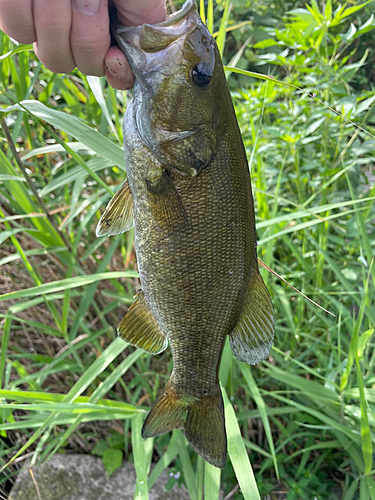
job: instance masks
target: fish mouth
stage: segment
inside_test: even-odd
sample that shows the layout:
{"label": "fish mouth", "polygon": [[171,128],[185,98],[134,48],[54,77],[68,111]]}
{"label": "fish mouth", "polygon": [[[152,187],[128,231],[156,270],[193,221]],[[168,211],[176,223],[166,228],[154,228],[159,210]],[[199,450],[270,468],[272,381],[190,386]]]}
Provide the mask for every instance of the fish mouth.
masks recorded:
{"label": "fish mouth", "polygon": [[[177,41],[192,31],[199,19],[195,4],[193,0],[187,0],[179,11],[167,16],[166,20],[156,24],[144,24],[140,26],[127,27],[115,21],[111,22],[111,27],[113,35],[119,47],[126,57],[130,65],[133,72],[137,78],[141,78],[143,72],[154,69],[156,71],[163,67],[163,73],[169,70],[165,63],[169,60],[171,55],[175,55],[182,50],[182,46]],[[160,60],[160,52],[165,50],[165,57]],[[170,71],[175,70],[169,67]]]}

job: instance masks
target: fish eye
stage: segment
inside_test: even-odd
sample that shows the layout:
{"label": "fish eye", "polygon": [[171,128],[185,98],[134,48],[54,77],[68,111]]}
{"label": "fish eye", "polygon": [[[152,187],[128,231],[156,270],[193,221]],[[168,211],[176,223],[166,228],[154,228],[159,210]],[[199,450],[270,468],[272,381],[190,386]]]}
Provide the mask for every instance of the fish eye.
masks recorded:
{"label": "fish eye", "polygon": [[192,70],[192,80],[194,84],[200,88],[207,88],[210,84],[212,80],[213,72],[213,68],[208,64],[204,62],[199,62]]}

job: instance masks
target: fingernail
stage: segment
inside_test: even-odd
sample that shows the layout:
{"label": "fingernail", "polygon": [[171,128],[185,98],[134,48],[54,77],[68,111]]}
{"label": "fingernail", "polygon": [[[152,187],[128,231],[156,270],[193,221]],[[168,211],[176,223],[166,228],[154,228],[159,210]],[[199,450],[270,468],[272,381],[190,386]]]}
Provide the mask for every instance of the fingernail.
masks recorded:
{"label": "fingernail", "polygon": [[[111,85],[118,89],[123,90],[127,90],[132,88],[134,83],[134,79],[132,75],[123,74],[123,73],[116,71],[116,69],[110,66],[110,67],[106,66],[105,68],[106,72],[106,75],[109,80]],[[112,77],[116,80],[112,80],[108,77]]]}
{"label": "fingernail", "polygon": [[76,9],[77,10],[81,13],[88,16],[92,16],[96,15],[99,11],[101,2],[101,0],[74,0],[74,4]]}

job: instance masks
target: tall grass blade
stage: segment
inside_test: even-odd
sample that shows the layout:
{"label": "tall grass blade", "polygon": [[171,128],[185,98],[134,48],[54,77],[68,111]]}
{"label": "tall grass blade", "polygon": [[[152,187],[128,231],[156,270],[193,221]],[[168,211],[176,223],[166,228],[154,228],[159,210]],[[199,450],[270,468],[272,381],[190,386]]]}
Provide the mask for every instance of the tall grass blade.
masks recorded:
{"label": "tall grass blade", "polygon": [[371,500],[375,500],[375,483],[374,478],[369,475],[367,475],[364,479],[366,484],[369,495]]}
{"label": "tall grass blade", "polygon": [[205,461],[204,480],[204,500],[217,500],[219,497],[220,488],[221,472],[219,468],[213,466]]}
{"label": "tall grass blade", "polygon": [[[80,324],[85,314],[89,308],[91,304],[94,297],[95,292],[99,284],[99,281],[95,281],[90,285],[86,291],[85,296],[85,301],[81,301],[77,312],[76,312],[73,324],[69,332],[69,338],[72,340],[76,335]],[[101,262],[96,273],[100,274],[104,272],[110,262],[122,236],[118,236],[120,237],[115,238],[104,258]]]}
{"label": "tall grass blade", "polygon": [[199,10],[200,16],[204,24],[205,23],[206,23],[205,7],[204,0],[200,0],[199,3]]}
{"label": "tall grass blade", "polygon": [[6,294],[0,295],[0,301],[12,299],[17,299],[25,297],[30,297],[42,295],[83,286],[99,281],[107,279],[112,279],[128,277],[137,277],[138,273],[134,271],[120,271],[118,272],[111,272],[82,276],[78,276],[48,283],[15,292],[10,292]]}
{"label": "tall grass blade", "polygon": [[[106,394],[119,380],[132,365],[143,355],[143,351],[135,351],[119,364],[97,389],[91,395],[88,400],[90,402],[96,402]],[[81,422],[84,416],[79,415],[61,437],[58,443],[51,452],[50,456],[57,452],[60,447],[64,444]],[[113,356],[117,351],[117,349],[125,348],[127,344],[118,337],[102,354],[102,355],[109,350],[108,355]],[[85,373],[80,380],[83,379],[81,383],[87,383],[86,377],[89,381],[89,369]],[[133,407],[133,411],[136,412],[141,411]],[[100,364],[98,363],[96,368],[100,370]],[[109,363],[104,367],[107,367],[113,360],[112,358]],[[122,345],[117,341],[121,340]],[[101,358],[100,357],[92,366]],[[134,415],[129,414],[129,417]],[[111,346],[113,346],[111,351]]]}
{"label": "tall grass blade", "polygon": [[362,449],[363,458],[364,462],[364,470],[365,474],[369,474],[372,469],[373,459],[373,450],[371,436],[371,432],[369,424],[368,412],[368,408],[365,397],[364,390],[361,366],[359,359],[357,354],[356,356],[357,380],[359,388],[360,404],[361,415],[360,419],[361,427]]}
{"label": "tall grass blade", "polygon": [[151,488],[161,474],[169,465],[176,456],[178,452],[178,446],[176,440],[175,433],[173,433],[167,449],[160,458],[157,463],[154,467],[150,475],[148,480],[149,488]]}
{"label": "tall grass blade", "polygon": [[214,11],[213,0],[208,0],[207,9],[207,28],[209,29],[210,33],[213,33],[214,31]]}
{"label": "tall grass blade", "polygon": [[16,105],[4,108],[0,111],[7,113],[17,110],[25,110],[31,114],[45,121],[75,138],[104,158],[112,162],[120,168],[125,170],[124,158],[122,148],[111,141],[109,139],[87,125],[75,116],[69,115],[60,111],[49,108],[40,102],[33,100],[25,100]]}
{"label": "tall grass blade", "polygon": [[216,40],[217,45],[219,49],[221,56],[223,56],[225,46],[226,38],[226,30],[229,19],[230,13],[232,6],[232,1],[230,0],[226,0],[223,14],[221,20],[219,29],[218,34]]}
{"label": "tall grass blade", "polygon": [[192,500],[198,500],[198,492],[196,484],[196,479],[192,465],[188,454],[186,442],[180,430],[176,430],[172,432],[175,436],[176,445],[178,449],[178,452],[182,465],[183,472],[185,480],[191,499]]}
{"label": "tall grass blade", "polygon": [[[375,266],[371,266],[374,259],[374,255],[371,246],[371,242],[366,230],[365,223],[361,213],[356,209],[355,213],[358,229],[359,227],[359,232],[364,252],[369,265],[372,272],[372,279],[375,284]],[[350,177],[346,171],[346,178],[353,201],[355,199],[356,199],[354,191]]]}
{"label": "tall grass blade", "polygon": [[241,489],[241,492],[245,500],[260,500],[260,495],[252,468],[241,434],[240,430],[234,410],[229,400],[226,392],[224,388],[222,388],[224,403],[228,445],[228,454],[236,474],[236,478]]}
{"label": "tall grass blade", "polygon": [[134,500],[148,500],[149,496],[148,495],[147,470],[149,464],[148,459],[152,457],[146,455],[145,446],[145,442],[141,436],[141,431],[144,417],[141,412],[132,419],[132,445],[135,469],[136,471],[136,480]]}
{"label": "tall grass blade", "polygon": [[359,332],[362,324],[366,303],[368,299],[368,279],[367,281],[365,290],[358,313],[350,343],[348,355],[348,359],[345,371],[342,376],[340,390],[344,390],[348,382],[349,376],[355,359],[357,355]]}
{"label": "tall grass blade", "polygon": [[[76,397],[80,396],[100,373],[123,351],[127,344],[122,339],[116,339],[88,369],[72,388],[64,398],[63,402],[73,402]],[[33,435],[18,451],[0,470],[1,471],[7,467],[42,435],[45,430],[54,425],[57,418],[62,416],[58,413],[54,412],[44,420],[41,426]]]}
{"label": "tall grass blade", "polygon": [[253,376],[252,371],[250,366],[243,363],[238,363],[239,368],[249,388],[250,394],[253,397],[259,411],[263,425],[268,441],[277,478],[279,478],[279,472],[274,443],[273,440],[272,433],[267,413],[266,405],[257,385]]}
{"label": "tall grass blade", "polygon": [[33,49],[33,45],[31,44],[20,44],[10,51],[0,56],[0,62],[2,62],[6,59],[16,54],[18,54],[22,52],[32,51]]}
{"label": "tall grass blade", "polygon": [[355,498],[355,494],[357,490],[358,486],[358,481],[353,479],[350,485],[345,492],[345,493],[342,500],[352,500]]}
{"label": "tall grass blade", "polygon": [[115,138],[116,138],[119,143],[120,139],[116,129],[111,119],[110,113],[107,106],[103,93],[103,90],[101,84],[101,78],[93,76],[88,76],[87,79],[89,85],[103,113],[105,119]]}
{"label": "tall grass blade", "polygon": [[3,330],[2,335],[1,347],[0,364],[0,388],[2,387],[3,383],[3,379],[7,353],[10,336],[10,332],[12,323],[12,318],[6,317],[4,322],[2,326]]}

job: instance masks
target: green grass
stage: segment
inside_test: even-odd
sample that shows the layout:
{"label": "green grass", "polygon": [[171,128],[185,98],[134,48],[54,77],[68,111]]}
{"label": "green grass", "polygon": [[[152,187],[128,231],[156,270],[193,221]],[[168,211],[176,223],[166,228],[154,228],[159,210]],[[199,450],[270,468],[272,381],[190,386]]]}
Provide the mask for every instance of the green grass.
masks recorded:
{"label": "green grass", "polygon": [[[172,366],[170,351],[154,357],[130,347],[116,337],[115,329],[138,287],[132,231],[115,238],[95,238],[95,228],[103,208],[125,176],[120,123],[129,97],[108,87],[103,79],[89,78],[76,72],[66,76],[49,73],[36,59],[30,46],[14,47],[9,38],[0,33],[0,105],[5,124],[0,136],[0,320],[2,339],[0,362],[0,462],[4,470],[0,486],[5,492],[7,476],[13,481],[20,463],[17,458],[30,453],[34,464],[64,449],[81,451],[78,441],[102,459],[111,473],[123,458],[134,461],[137,476],[136,499],[147,499],[149,489],[165,468],[173,472],[167,487],[184,483],[193,499],[217,499],[220,487],[229,498],[346,499],[374,500],[375,390],[375,263],[374,157],[375,147],[375,89],[357,90],[356,75],[367,63],[353,52],[353,42],[372,25],[362,28],[357,17],[355,34],[349,32],[352,13],[330,29],[324,19],[335,19],[327,1],[323,14],[313,2],[310,22],[315,22],[315,33],[302,37],[295,18],[278,25],[280,30],[267,29],[258,41],[260,26],[255,26],[250,48],[243,48],[249,32],[240,37],[232,19],[238,4],[209,2],[205,18],[216,36],[225,60],[239,65],[226,71],[249,160],[256,206],[260,259],[274,271],[336,317],[332,317],[303,298],[274,275],[263,272],[272,296],[277,318],[275,343],[269,359],[254,368],[237,362],[226,344],[220,373],[227,423],[229,460],[223,472],[205,463],[191,451],[180,431],[143,442],[139,431],[146,411],[166,382]],[[17,150],[16,156],[4,138],[8,128]],[[302,47],[297,52],[289,42],[297,38]],[[256,76],[266,62],[269,75]],[[96,424],[105,420],[106,430]]]}

